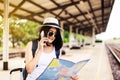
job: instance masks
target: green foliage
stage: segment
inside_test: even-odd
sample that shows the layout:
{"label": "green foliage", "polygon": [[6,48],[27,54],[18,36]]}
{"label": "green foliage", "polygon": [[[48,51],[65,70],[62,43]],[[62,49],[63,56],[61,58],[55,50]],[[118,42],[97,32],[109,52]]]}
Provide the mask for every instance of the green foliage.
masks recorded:
{"label": "green foliage", "polygon": [[69,41],[69,32],[68,31],[64,31],[64,37],[63,41],[64,43],[68,43]]}
{"label": "green foliage", "polygon": [[10,23],[10,37],[11,35],[10,40],[12,43],[14,48],[15,46],[15,44],[24,43],[22,44],[26,45],[28,41],[35,39],[37,37],[37,33],[36,28],[37,28],[39,24],[31,21],[25,20],[27,21],[23,22],[19,19],[17,18],[10,18],[9,25]]}
{"label": "green foliage", "polygon": [[2,46],[2,35],[3,31],[0,27],[0,46]]}
{"label": "green foliage", "polygon": [[[16,47],[17,43],[19,46],[19,44],[23,46],[24,46],[30,41],[38,37],[38,33],[37,29],[39,25],[38,23],[32,21],[26,20],[27,21],[24,20],[23,22],[23,19],[15,18],[17,17],[11,17],[13,18],[9,18],[9,35],[10,33],[9,39],[12,44],[12,47]],[[1,25],[3,28],[3,21],[0,21],[0,47],[2,45],[2,41],[3,29],[2,30]]]}
{"label": "green foliage", "polygon": [[2,34],[3,32],[2,28],[0,28],[0,40],[2,38]]}
{"label": "green foliage", "polygon": [[3,29],[2,30],[3,21],[1,19],[0,24],[0,46],[2,46],[2,41]]}
{"label": "green foliage", "polygon": [[37,30],[38,24],[34,22],[30,21],[28,21],[24,24],[22,24],[20,23],[21,27],[20,30],[22,31],[24,38],[23,36],[22,41],[25,45],[28,41],[34,40],[33,39],[37,38],[37,33],[38,31]]}
{"label": "green foliage", "polygon": [[[85,41],[87,37],[79,34],[79,35],[74,34],[76,33],[72,33],[77,41],[79,42],[84,40]],[[69,32],[68,31],[64,31],[64,35],[63,40],[64,43],[68,43],[69,41]]]}

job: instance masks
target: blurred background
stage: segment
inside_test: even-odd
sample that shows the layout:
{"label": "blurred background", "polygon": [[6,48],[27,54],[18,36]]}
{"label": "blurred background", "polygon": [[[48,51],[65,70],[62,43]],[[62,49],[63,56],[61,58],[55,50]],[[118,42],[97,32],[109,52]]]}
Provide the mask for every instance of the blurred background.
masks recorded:
{"label": "blurred background", "polygon": [[2,80],[8,80],[11,78],[8,76],[12,75],[12,80],[16,79],[16,78],[20,77],[19,72],[16,71],[14,74],[10,74],[10,70],[17,68],[23,68],[25,65],[24,61],[25,57],[25,47],[28,42],[37,38],[38,38],[39,33],[39,29],[41,26],[44,19],[44,18],[49,17],[56,17],[59,21],[60,25],[64,30],[65,31],[61,32],[62,38],[64,43],[61,52],[60,58],[65,59],[71,60],[71,61],[75,62],[86,59],[91,59],[90,62],[77,74],[80,76],[80,80],[92,80],[90,79],[99,80],[119,80],[120,78],[120,33],[119,29],[120,23],[120,15],[119,17],[120,11],[119,9],[120,5],[119,6],[120,2],[119,0],[0,0],[0,76]]}

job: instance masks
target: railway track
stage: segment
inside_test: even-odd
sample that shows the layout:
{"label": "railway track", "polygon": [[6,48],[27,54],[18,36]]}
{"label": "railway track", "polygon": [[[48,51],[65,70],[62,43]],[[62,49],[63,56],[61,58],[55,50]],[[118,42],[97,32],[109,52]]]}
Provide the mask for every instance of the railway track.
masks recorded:
{"label": "railway track", "polygon": [[111,67],[113,76],[114,78],[114,80],[120,80],[120,44],[106,44],[106,48],[108,55]]}
{"label": "railway track", "polygon": [[107,47],[116,59],[117,59],[118,63],[120,63],[120,44],[107,44],[106,43]]}

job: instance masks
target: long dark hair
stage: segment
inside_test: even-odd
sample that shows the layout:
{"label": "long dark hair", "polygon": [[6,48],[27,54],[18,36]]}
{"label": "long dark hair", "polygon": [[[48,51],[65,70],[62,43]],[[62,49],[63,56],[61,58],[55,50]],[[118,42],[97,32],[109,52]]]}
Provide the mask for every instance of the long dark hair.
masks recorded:
{"label": "long dark hair", "polygon": [[[55,39],[52,44],[54,45],[56,50],[58,50],[62,47],[63,43],[60,31],[60,29],[56,28],[57,29],[55,37]],[[41,38],[41,32],[44,31],[44,36],[46,37],[48,32],[50,28],[53,28],[49,26],[44,26],[42,27],[41,28],[39,32],[39,36],[38,40],[42,39]]]}

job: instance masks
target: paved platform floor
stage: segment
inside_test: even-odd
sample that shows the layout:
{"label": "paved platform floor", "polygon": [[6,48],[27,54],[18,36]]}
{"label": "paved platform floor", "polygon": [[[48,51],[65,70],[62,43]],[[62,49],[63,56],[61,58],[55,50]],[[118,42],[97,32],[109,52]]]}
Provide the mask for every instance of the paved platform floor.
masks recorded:
{"label": "paved platform floor", "polygon": [[[80,48],[82,49],[75,49],[71,50],[67,49],[66,50],[65,49],[66,53],[65,55],[61,55],[60,58],[70,60],[74,62],[80,61],[81,60],[90,59],[90,61],[79,71],[78,75],[80,79],[78,80],[114,80],[113,77],[111,70],[111,68],[109,62],[108,55],[107,55],[105,47],[103,43],[98,43],[100,44],[96,44],[93,48],[90,44],[90,46],[85,46]],[[2,67],[3,63],[4,62],[0,61],[0,76],[1,80],[10,80],[9,73],[11,69],[19,67],[24,67],[24,58],[12,58],[14,59],[10,59],[9,62],[9,70],[5,71],[2,70]],[[20,76],[19,72],[15,73],[13,73],[12,76],[12,80],[19,80]]]}

